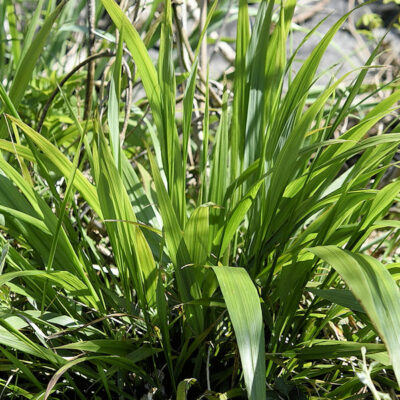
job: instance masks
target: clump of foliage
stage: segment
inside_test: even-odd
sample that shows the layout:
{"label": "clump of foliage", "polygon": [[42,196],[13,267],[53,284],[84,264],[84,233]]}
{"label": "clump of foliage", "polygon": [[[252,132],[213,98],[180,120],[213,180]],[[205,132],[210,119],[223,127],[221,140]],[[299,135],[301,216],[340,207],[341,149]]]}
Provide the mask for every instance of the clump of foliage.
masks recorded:
{"label": "clump of foliage", "polygon": [[[364,27],[370,30],[376,29],[381,27],[385,25],[385,21],[379,13],[375,12],[371,12],[367,13],[364,13],[357,22],[358,27]],[[400,28],[399,21],[400,16],[399,14],[400,10],[396,6],[400,5],[400,0],[383,0],[383,5],[387,4],[388,5],[392,4],[393,8],[391,13],[386,13],[392,18],[389,22],[394,28],[398,29]],[[397,14],[395,13],[397,9]]]}
{"label": "clump of foliage", "polygon": [[[297,51],[287,53],[296,0],[261,2],[251,29],[247,0],[238,1],[235,72],[226,78],[220,93],[210,84],[205,66],[199,63],[202,40],[206,40],[207,28],[224,18],[214,2],[202,27],[193,33],[199,45],[193,50],[180,29],[176,5],[166,0],[156,14],[159,3],[155,1],[141,36],[115,0],[102,0],[96,4],[97,23],[107,15],[112,20],[100,35],[95,74],[88,81],[80,68],[57,75],[71,51],[67,21],[76,21],[85,3],[40,1],[23,38],[17,28],[14,4],[10,0],[0,3],[0,19],[8,25],[9,41],[1,41],[0,97],[4,112],[0,124],[0,247],[0,350],[2,354],[0,381],[4,398],[53,399],[226,398],[347,398],[368,396],[364,383],[379,396],[396,391],[400,380],[400,302],[398,264],[390,263],[398,241],[400,222],[388,217],[388,210],[399,197],[400,180],[388,178],[400,140],[399,127],[395,112],[400,96],[396,81],[365,94],[363,82],[378,52],[378,46],[364,67],[342,76],[317,92],[313,90],[321,58],[348,15],[343,16],[324,36],[297,72],[292,67]],[[130,104],[129,97],[133,87],[144,88],[145,96]],[[188,45],[191,64],[183,63],[182,42]],[[159,51],[156,64],[149,56],[149,48],[156,43]],[[386,121],[382,132],[369,135],[381,121]],[[363,348],[363,371],[356,364]],[[84,90],[94,87],[92,101]],[[305,36],[302,46],[316,30]],[[46,105],[55,90],[53,103]]]}

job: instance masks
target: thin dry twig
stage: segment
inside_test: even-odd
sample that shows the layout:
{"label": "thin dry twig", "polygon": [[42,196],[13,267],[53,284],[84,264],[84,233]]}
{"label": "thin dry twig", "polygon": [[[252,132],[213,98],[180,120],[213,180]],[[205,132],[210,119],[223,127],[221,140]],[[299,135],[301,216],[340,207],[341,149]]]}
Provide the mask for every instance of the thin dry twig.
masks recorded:
{"label": "thin dry twig", "polygon": [[322,11],[325,6],[325,5],[329,3],[329,0],[322,0],[315,4],[314,6],[310,7],[305,11],[301,13],[294,16],[292,20],[295,24],[300,24],[304,23],[310,19],[319,12]]}
{"label": "thin dry twig", "polygon": [[120,139],[121,143],[124,143],[130,115],[130,110],[132,101],[133,85],[133,81],[131,72],[128,64],[124,58],[123,57],[122,61],[125,72],[127,77],[128,83],[128,88],[126,89],[125,104],[125,116],[122,129],[120,135]]}
{"label": "thin dry twig", "polygon": [[[87,120],[91,111],[93,90],[94,84],[95,64],[93,59],[88,62],[88,69],[86,85],[86,92],[84,108],[84,112],[83,119]],[[89,58],[94,52],[95,36],[95,0],[88,0],[87,6],[88,12],[88,27],[89,31],[88,46],[88,54]]]}
{"label": "thin dry twig", "polygon": [[[201,44],[200,53],[200,68],[203,75],[205,75],[205,73],[207,69],[207,41],[204,39]],[[201,0],[200,21],[200,31],[201,33],[204,29],[206,23],[207,15],[207,0]]]}
{"label": "thin dry twig", "polygon": [[57,338],[88,327],[107,319],[113,319],[115,322],[117,317],[122,317],[126,316],[132,318],[140,320],[144,320],[141,317],[125,313],[112,313],[114,314],[109,314],[96,319],[92,321],[73,328],[63,330],[50,335],[45,337],[46,340],[56,339]]}
{"label": "thin dry twig", "polygon": [[39,120],[37,131],[40,132],[42,128],[45,119],[48,111],[54,99],[59,92],[60,88],[62,88],[65,83],[80,69],[92,61],[98,58],[107,57],[112,57],[116,55],[108,50],[105,51],[101,52],[93,55],[84,60],[71,70],[59,83],[50,96],[48,100],[43,109],[42,114]]}
{"label": "thin dry twig", "polygon": [[[186,33],[181,24],[177,23],[176,25],[178,32],[178,34],[187,51],[191,63],[195,62],[194,61],[194,55],[192,50]],[[219,107],[223,106],[222,105],[222,100],[215,91],[213,88],[209,88],[210,95]],[[199,90],[203,93],[206,91],[202,89],[206,84],[206,78],[201,68],[198,69],[198,74],[202,83],[203,84],[198,86]],[[190,71],[190,67],[186,65],[185,66],[189,72]],[[175,13],[176,17],[176,9],[174,7]]]}
{"label": "thin dry twig", "polygon": [[[365,63],[368,59],[370,55],[368,50],[366,48],[366,44],[361,36],[358,32],[355,26],[354,18],[354,14],[350,14],[348,18],[348,24],[347,24],[349,32],[350,32],[357,42],[358,46],[356,49],[356,51],[360,59]],[[350,12],[355,6],[355,0],[349,0],[348,4],[348,8]]]}

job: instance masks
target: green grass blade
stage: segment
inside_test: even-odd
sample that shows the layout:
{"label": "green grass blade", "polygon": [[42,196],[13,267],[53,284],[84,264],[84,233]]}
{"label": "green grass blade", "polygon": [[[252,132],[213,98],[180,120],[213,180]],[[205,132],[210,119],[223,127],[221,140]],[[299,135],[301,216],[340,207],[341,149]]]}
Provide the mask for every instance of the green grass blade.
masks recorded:
{"label": "green grass blade", "polygon": [[260,147],[264,133],[265,123],[264,113],[265,101],[265,91],[267,50],[271,35],[270,33],[274,2],[270,1],[263,1],[260,5],[247,52],[246,64],[248,75],[249,94],[246,124],[245,137],[244,153],[243,157],[244,161],[244,168],[249,167],[260,155],[262,150]]}
{"label": "green grass blade", "polygon": [[22,52],[21,57],[23,58],[29,49],[34,37],[35,31],[37,30],[44,2],[44,0],[39,0],[37,4],[36,3],[36,8],[34,13],[30,21],[26,35],[24,37]]}
{"label": "green grass blade", "polygon": [[185,91],[183,101],[183,120],[182,135],[183,137],[182,142],[183,166],[184,170],[183,174],[186,176],[186,171],[188,152],[188,148],[190,140],[190,131],[192,120],[193,101],[195,92],[196,84],[196,79],[198,63],[197,58],[193,65],[189,76],[187,85]]}
{"label": "green grass blade", "polygon": [[[197,299],[201,298],[200,286],[189,268],[181,268],[188,264],[192,264],[190,256],[183,237],[183,233],[180,226],[171,201],[166,190],[154,158],[152,154],[148,152],[152,173],[154,180],[160,212],[163,220],[163,227],[165,235],[165,240],[167,247],[169,256],[174,265],[178,288],[182,301],[187,302],[193,298]],[[193,326],[195,331],[199,333],[203,331],[203,316],[201,311],[201,307],[196,307],[187,305],[187,318]]]}
{"label": "green grass blade", "polygon": [[239,165],[243,163],[244,147],[244,137],[241,133],[245,131],[246,123],[246,114],[248,98],[248,86],[246,83],[246,55],[250,39],[250,28],[248,12],[248,5],[246,0],[239,0],[239,11],[237,23],[236,50],[235,64],[234,87],[233,116],[232,127],[232,166],[231,171],[232,177],[236,178],[239,171]]}
{"label": "green grass blade", "polygon": [[[314,49],[303,64],[293,81],[289,89],[285,98],[281,114],[281,124],[283,125],[286,118],[291,110],[296,109],[298,104],[303,105],[306,99],[305,95],[309,91],[321,59],[334,36],[351,13],[351,11],[344,15],[333,25]],[[301,105],[298,109],[302,109]]]}
{"label": "green grass blade", "polygon": [[195,209],[190,217],[185,229],[184,238],[190,257],[193,263],[201,265],[205,264],[209,255],[209,207],[205,205],[206,206],[201,206]]}
{"label": "green grass blade", "polygon": [[0,275],[2,275],[6,259],[8,253],[9,247],[8,243],[6,243],[3,247],[0,256]]}
{"label": "green grass blade", "polygon": [[168,371],[169,373],[174,391],[176,391],[176,386],[175,377],[173,369],[173,363],[171,345],[170,339],[169,326],[168,305],[167,305],[165,289],[162,283],[162,277],[159,275],[157,283],[156,301],[157,309],[158,323],[160,327],[161,335],[162,335],[161,340],[167,364]]}
{"label": "green grass blade", "polygon": [[1,82],[0,83],[0,97],[1,99],[6,112],[7,112],[13,115],[14,117],[19,119],[19,116],[17,111],[12,101],[6,92]]}
{"label": "green grass blade", "polygon": [[[24,123],[13,117],[9,116],[7,117],[20,128],[43,152],[46,156],[57,168],[65,176],[69,176],[72,167],[72,163],[68,159],[60,150],[41,135]],[[102,215],[95,188],[83,175],[81,171],[77,170],[74,181],[74,185],[98,215],[101,219]]]}
{"label": "green grass blade", "polygon": [[186,168],[183,165],[179,142],[179,138],[175,121],[175,110],[176,84],[175,73],[172,50],[172,11],[171,0],[165,1],[164,16],[161,27],[160,52],[158,62],[158,76],[162,98],[162,112],[164,127],[161,145],[161,152],[163,160],[163,167],[167,177],[169,195],[181,226],[184,227],[186,222],[185,184],[186,180],[185,172]]}
{"label": "green grass blade", "polygon": [[229,151],[228,152],[229,146],[229,123],[230,117],[228,107],[228,93],[225,87],[223,99],[223,105],[221,119],[216,138],[216,142],[213,153],[211,167],[209,200],[219,206],[223,206],[223,201],[227,185],[229,181],[228,157]]}
{"label": "green grass blade", "polygon": [[99,153],[95,150],[93,159],[94,163],[93,167],[98,195],[107,229],[115,256],[116,262],[122,276],[126,299],[131,301],[132,289],[135,289],[142,307],[147,310],[147,304],[152,307],[156,301],[157,272],[154,260],[150,249],[139,227],[128,222],[138,222],[130,203],[129,198],[102,132],[100,130],[99,137],[100,142]]}
{"label": "green grass blade", "polygon": [[230,242],[236,233],[238,228],[249,209],[253,203],[260,188],[264,180],[261,180],[252,187],[244,197],[240,200],[235,208],[232,212],[228,219],[224,224],[219,230],[212,244],[217,247],[220,255],[224,254]]}
{"label": "green grass blade", "polygon": [[148,151],[151,169],[156,189],[157,197],[161,215],[163,220],[163,227],[165,234],[165,238],[170,258],[175,265],[179,264],[184,265],[189,262],[187,250],[185,254],[179,251],[183,233],[172,204],[165,187],[155,160],[152,154]]}
{"label": "green grass blade", "polygon": [[396,197],[400,191],[400,181],[396,181],[382,188],[377,194],[373,201],[372,201],[367,214],[364,219],[361,228],[362,230],[366,229],[376,221],[380,217],[385,215],[389,208],[393,203]]}
{"label": "green grass blade", "polygon": [[27,365],[26,365],[20,360],[13,355],[8,351],[7,350],[0,347],[0,350],[7,359],[13,364],[15,368],[19,369],[25,377],[26,376],[29,380],[29,381],[33,383],[37,389],[42,390],[43,390],[43,386],[31,371]]}
{"label": "green grass blade", "polygon": [[15,11],[15,7],[12,0],[5,0],[7,17],[11,38],[11,43],[13,59],[14,65],[18,65],[19,60],[20,62],[21,48],[19,34],[17,26],[17,19]]}
{"label": "green grass blade", "polygon": [[131,53],[138,70],[140,76],[150,104],[157,129],[162,138],[164,132],[163,123],[162,107],[161,102],[160,87],[156,70],[147,51],[146,47],[141,39],[139,34],[114,0],[101,0],[102,3],[119,31],[123,31],[124,39]]}
{"label": "green grass blade", "polygon": [[353,311],[360,312],[364,313],[364,309],[360,305],[350,290],[340,289],[317,289],[309,288],[308,290],[312,293],[335,304],[337,304],[347,308]]}
{"label": "green grass blade", "polygon": [[325,246],[321,247],[310,248],[309,251],[333,266],[350,288],[363,307],[377,331],[384,341],[392,362],[393,367],[398,383],[400,383],[400,354],[398,350],[400,347],[400,291],[396,283],[393,279],[386,267],[373,257],[364,255],[351,253],[334,246]]}
{"label": "green grass blade", "polygon": [[207,69],[206,83],[205,106],[203,124],[203,140],[201,152],[200,176],[201,182],[201,186],[200,191],[199,198],[198,202],[201,204],[205,203],[208,196],[208,192],[209,184],[208,186],[207,168],[207,164],[209,157],[208,153],[209,143],[209,80],[209,66]]}
{"label": "green grass blade", "polygon": [[121,145],[120,143],[119,120],[119,100],[118,102],[116,83],[114,77],[111,78],[109,93],[108,110],[107,114],[109,130],[110,130],[110,141],[112,152],[113,157],[116,167],[121,174],[121,162],[120,149]]}
{"label": "green grass blade", "polygon": [[4,274],[0,276],[0,285],[3,285],[8,282],[16,278],[23,277],[34,277],[43,280],[47,279],[51,280],[55,284],[69,293],[80,292],[83,294],[89,292],[87,287],[79,278],[75,276],[71,273],[67,271],[63,271],[47,272],[40,270],[30,270],[28,271],[19,271],[9,272]]}
{"label": "green grass blade", "polygon": [[[41,260],[46,263],[50,253],[50,245],[52,241],[52,237],[56,232],[58,220],[50,208],[46,203],[22,177],[2,158],[0,158],[0,169],[10,178],[0,175],[1,184],[0,187],[0,202],[3,208],[13,218],[9,222],[11,227],[21,234],[31,245]],[[87,280],[81,261],[72,246],[64,230],[60,228],[59,249],[55,254],[57,268],[61,267],[72,270],[85,281]],[[20,193],[14,185],[23,192],[24,196]],[[34,223],[35,219],[39,219],[37,224]],[[96,303],[93,303],[93,307],[97,307]]]}
{"label": "green grass blade", "polygon": [[[63,0],[54,11],[45,21],[42,27],[35,37],[25,55],[20,62],[10,89],[9,96],[16,109],[17,109],[28,85],[33,73],[35,66],[50,33],[53,25],[67,1]],[[3,124],[0,129],[0,138],[6,137],[6,129]]]}
{"label": "green grass blade", "polygon": [[284,352],[284,355],[290,357],[296,357],[303,360],[316,360],[320,359],[344,357],[359,356],[361,352],[361,348],[365,347],[369,353],[375,353],[384,351],[384,345],[376,343],[364,343],[333,340],[318,339],[314,339],[309,342],[301,343],[293,349]]}
{"label": "green grass blade", "polygon": [[248,274],[245,269],[241,268],[223,267],[212,267],[218,280],[229,314],[234,329],[239,350],[248,397],[251,400],[261,400],[266,399],[265,370],[265,362],[264,333],[261,309],[259,297],[256,289]]}

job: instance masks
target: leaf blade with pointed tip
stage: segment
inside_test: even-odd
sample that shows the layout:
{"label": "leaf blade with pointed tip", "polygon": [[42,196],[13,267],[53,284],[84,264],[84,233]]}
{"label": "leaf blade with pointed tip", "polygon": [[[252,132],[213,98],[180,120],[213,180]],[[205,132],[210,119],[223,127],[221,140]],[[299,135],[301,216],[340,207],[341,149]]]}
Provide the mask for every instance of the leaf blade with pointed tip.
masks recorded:
{"label": "leaf blade with pointed tip", "polygon": [[355,296],[360,302],[368,316],[385,343],[391,359],[393,367],[398,383],[400,383],[400,354],[398,350],[400,347],[400,291],[396,283],[386,268],[377,260],[370,256],[352,253],[334,246],[320,246],[318,247],[310,248],[309,251],[333,266],[350,288]]}
{"label": "leaf blade with pointed tip", "polygon": [[256,289],[246,270],[242,268],[238,268],[219,266],[213,268],[221,288],[235,333],[240,355],[247,392],[249,400],[259,400],[266,399],[264,341],[264,334],[260,302],[258,294]]}

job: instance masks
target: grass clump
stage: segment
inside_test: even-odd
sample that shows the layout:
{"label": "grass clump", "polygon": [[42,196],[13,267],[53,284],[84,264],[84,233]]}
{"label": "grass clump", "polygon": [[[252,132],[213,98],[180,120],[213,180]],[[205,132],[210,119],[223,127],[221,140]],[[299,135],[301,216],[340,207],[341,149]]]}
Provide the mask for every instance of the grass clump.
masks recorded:
{"label": "grass clump", "polygon": [[[3,43],[0,53],[5,61],[0,92],[3,114],[0,129],[0,164],[1,290],[0,345],[3,361],[0,383],[5,398],[53,399],[226,398],[338,398],[365,397],[364,380],[355,373],[356,357],[367,354],[373,361],[368,369],[368,385],[377,393],[394,393],[400,380],[400,326],[397,264],[391,260],[397,245],[399,224],[388,212],[399,196],[400,180],[388,178],[400,140],[396,109],[400,96],[396,80],[367,94],[363,82],[379,51],[377,46],[365,66],[338,78],[319,91],[313,91],[320,62],[334,36],[346,20],[347,14],[331,27],[296,73],[292,70],[297,51],[287,54],[296,0],[260,2],[251,30],[247,0],[238,1],[235,72],[213,87],[209,80],[201,43],[207,39],[207,28],[221,20],[218,3],[212,4],[190,42],[179,24],[179,4],[154,2],[140,33],[115,0],[102,0],[89,6],[90,32],[108,16],[111,21],[90,45],[89,58],[79,66],[89,66],[88,80],[77,66],[70,75],[59,66],[69,57],[69,44],[57,24],[78,20],[85,3],[40,1],[27,32],[38,32],[23,41],[14,22],[16,8],[9,2],[0,5],[0,16],[8,25],[12,41]],[[156,64],[148,52],[155,43],[159,50]],[[389,121],[378,135],[369,134],[382,121]],[[370,101],[377,92],[384,97],[380,102]],[[131,93],[140,87],[133,105]],[[371,236],[378,237],[371,252]]]}

